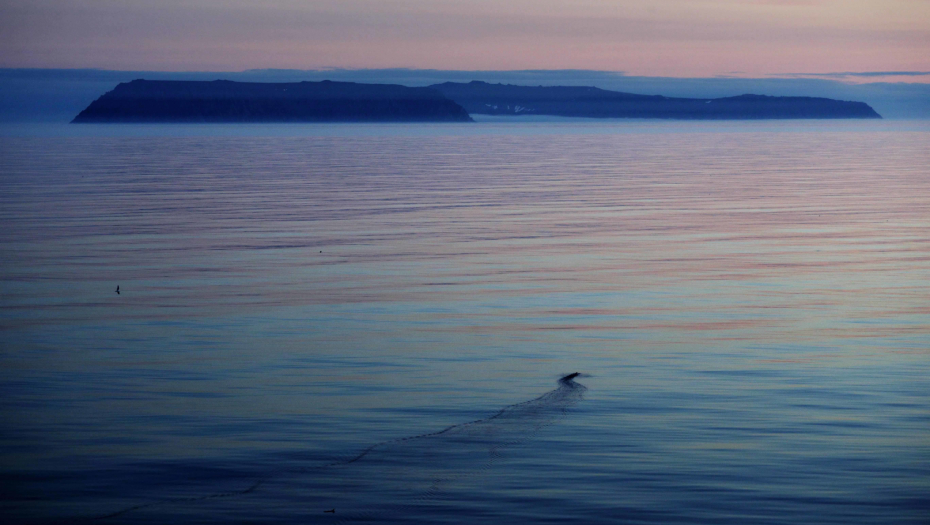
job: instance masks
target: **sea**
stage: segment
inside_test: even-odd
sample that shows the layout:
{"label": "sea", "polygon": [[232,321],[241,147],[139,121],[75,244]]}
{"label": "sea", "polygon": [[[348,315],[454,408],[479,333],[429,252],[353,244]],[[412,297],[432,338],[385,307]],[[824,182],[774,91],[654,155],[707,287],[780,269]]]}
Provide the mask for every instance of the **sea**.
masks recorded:
{"label": "sea", "polygon": [[10,524],[844,524],[930,524],[930,121],[778,121],[682,122],[487,118],[471,124],[24,125],[0,127],[0,521]]}

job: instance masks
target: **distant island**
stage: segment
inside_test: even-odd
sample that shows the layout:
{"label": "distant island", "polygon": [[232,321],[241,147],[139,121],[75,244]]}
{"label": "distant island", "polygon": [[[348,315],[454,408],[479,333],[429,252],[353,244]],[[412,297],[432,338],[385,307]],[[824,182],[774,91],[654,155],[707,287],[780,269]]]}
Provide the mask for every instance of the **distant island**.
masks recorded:
{"label": "distant island", "polygon": [[430,86],[461,105],[471,114],[504,115],[548,115],[569,117],[674,119],[693,120],[758,119],[811,119],[882,118],[867,103],[808,97],[777,97],[751,94],[716,99],[674,98],[655,95],[642,95],[603,90],[598,88],[565,86],[537,87],[487,83],[479,81],[467,83],[444,83]]}
{"label": "distant island", "polygon": [[445,83],[415,88],[398,85],[343,82],[256,83],[225,81],[161,81],[135,80],[118,86],[97,99],[73,119],[72,123],[196,122],[471,122],[471,114],[519,116],[524,115],[542,115],[572,117],[700,120],[775,119],[874,119],[882,117],[866,103],[809,97],[781,97],[750,95],[711,99],[679,98],[608,91],[593,87],[504,85],[475,81],[468,83]]}
{"label": "distant island", "polygon": [[345,82],[252,83],[221,80],[211,81],[151,81],[142,79],[120,84],[94,101],[73,119],[72,123],[141,123],[170,122],[190,123],[201,122],[223,123],[232,122],[468,122],[473,121],[466,110],[434,89],[384,84],[364,84]]}

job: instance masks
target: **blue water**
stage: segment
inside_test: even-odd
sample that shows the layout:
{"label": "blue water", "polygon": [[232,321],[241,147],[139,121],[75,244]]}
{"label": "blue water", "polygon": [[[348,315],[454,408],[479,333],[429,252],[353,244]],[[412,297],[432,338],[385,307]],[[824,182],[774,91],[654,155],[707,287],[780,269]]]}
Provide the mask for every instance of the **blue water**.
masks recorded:
{"label": "blue water", "polygon": [[143,126],[57,126],[0,132],[0,511],[5,523],[417,523],[930,524],[930,128],[912,123],[739,122],[723,123],[488,121],[471,125]]}

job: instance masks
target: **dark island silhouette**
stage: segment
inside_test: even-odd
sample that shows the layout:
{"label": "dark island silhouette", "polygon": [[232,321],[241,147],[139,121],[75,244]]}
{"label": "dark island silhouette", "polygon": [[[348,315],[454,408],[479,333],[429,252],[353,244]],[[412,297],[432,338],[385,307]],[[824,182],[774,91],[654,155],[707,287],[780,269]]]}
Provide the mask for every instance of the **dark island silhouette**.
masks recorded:
{"label": "dark island silhouette", "polygon": [[750,94],[716,99],[674,98],[655,95],[642,95],[611,91],[590,87],[558,86],[538,87],[487,83],[479,81],[467,83],[443,83],[430,86],[461,105],[471,114],[504,115],[547,115],[568,117],[678,119],[688,120],[757,119],[809,119],[882,118],[867,103],[808,97],[779,97]]}
{"label": "dark island silhouette", "polygon": [[243,122],[466,122],[473,120],[462,107],[432,88],[412,88],[399,85],[340,82],[256,83],[225,81],[153,81],[140,79],[120,84],[94,101],[73,119],[74,123]]}
{"label": "dark island silhouette", "polygon": [[544,115],[569,117],[674,119],[689,120],[882,118],[866,103],[809,97],[781,97],[750,95],[711,99],[679,98],[608,91],[593,87],[556,86],[542,87],[494,84],[478,81],[467,83],[445,83],[415,88],[398,85],[343,82],[253,83],[226,81],[161,81],[135,80],[118,86],[97,99],[73,119],[73,123],[240,122],[471,122],[470,114],[505,115]]}

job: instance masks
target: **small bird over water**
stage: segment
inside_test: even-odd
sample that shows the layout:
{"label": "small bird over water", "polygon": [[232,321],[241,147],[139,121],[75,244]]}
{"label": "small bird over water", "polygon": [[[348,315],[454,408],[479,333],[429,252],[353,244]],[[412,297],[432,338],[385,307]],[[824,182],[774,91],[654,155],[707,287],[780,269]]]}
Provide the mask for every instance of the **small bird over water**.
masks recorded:
{"label": "small bird over water", "polygon": [[120,292],[119,285],[118,285],[115,292],[116,294],[120,294]]}
{"label": "small bird over water", "polygon": [[325,513],[335,513],[335,509],[331,509],[329,510],[322,511]]}

